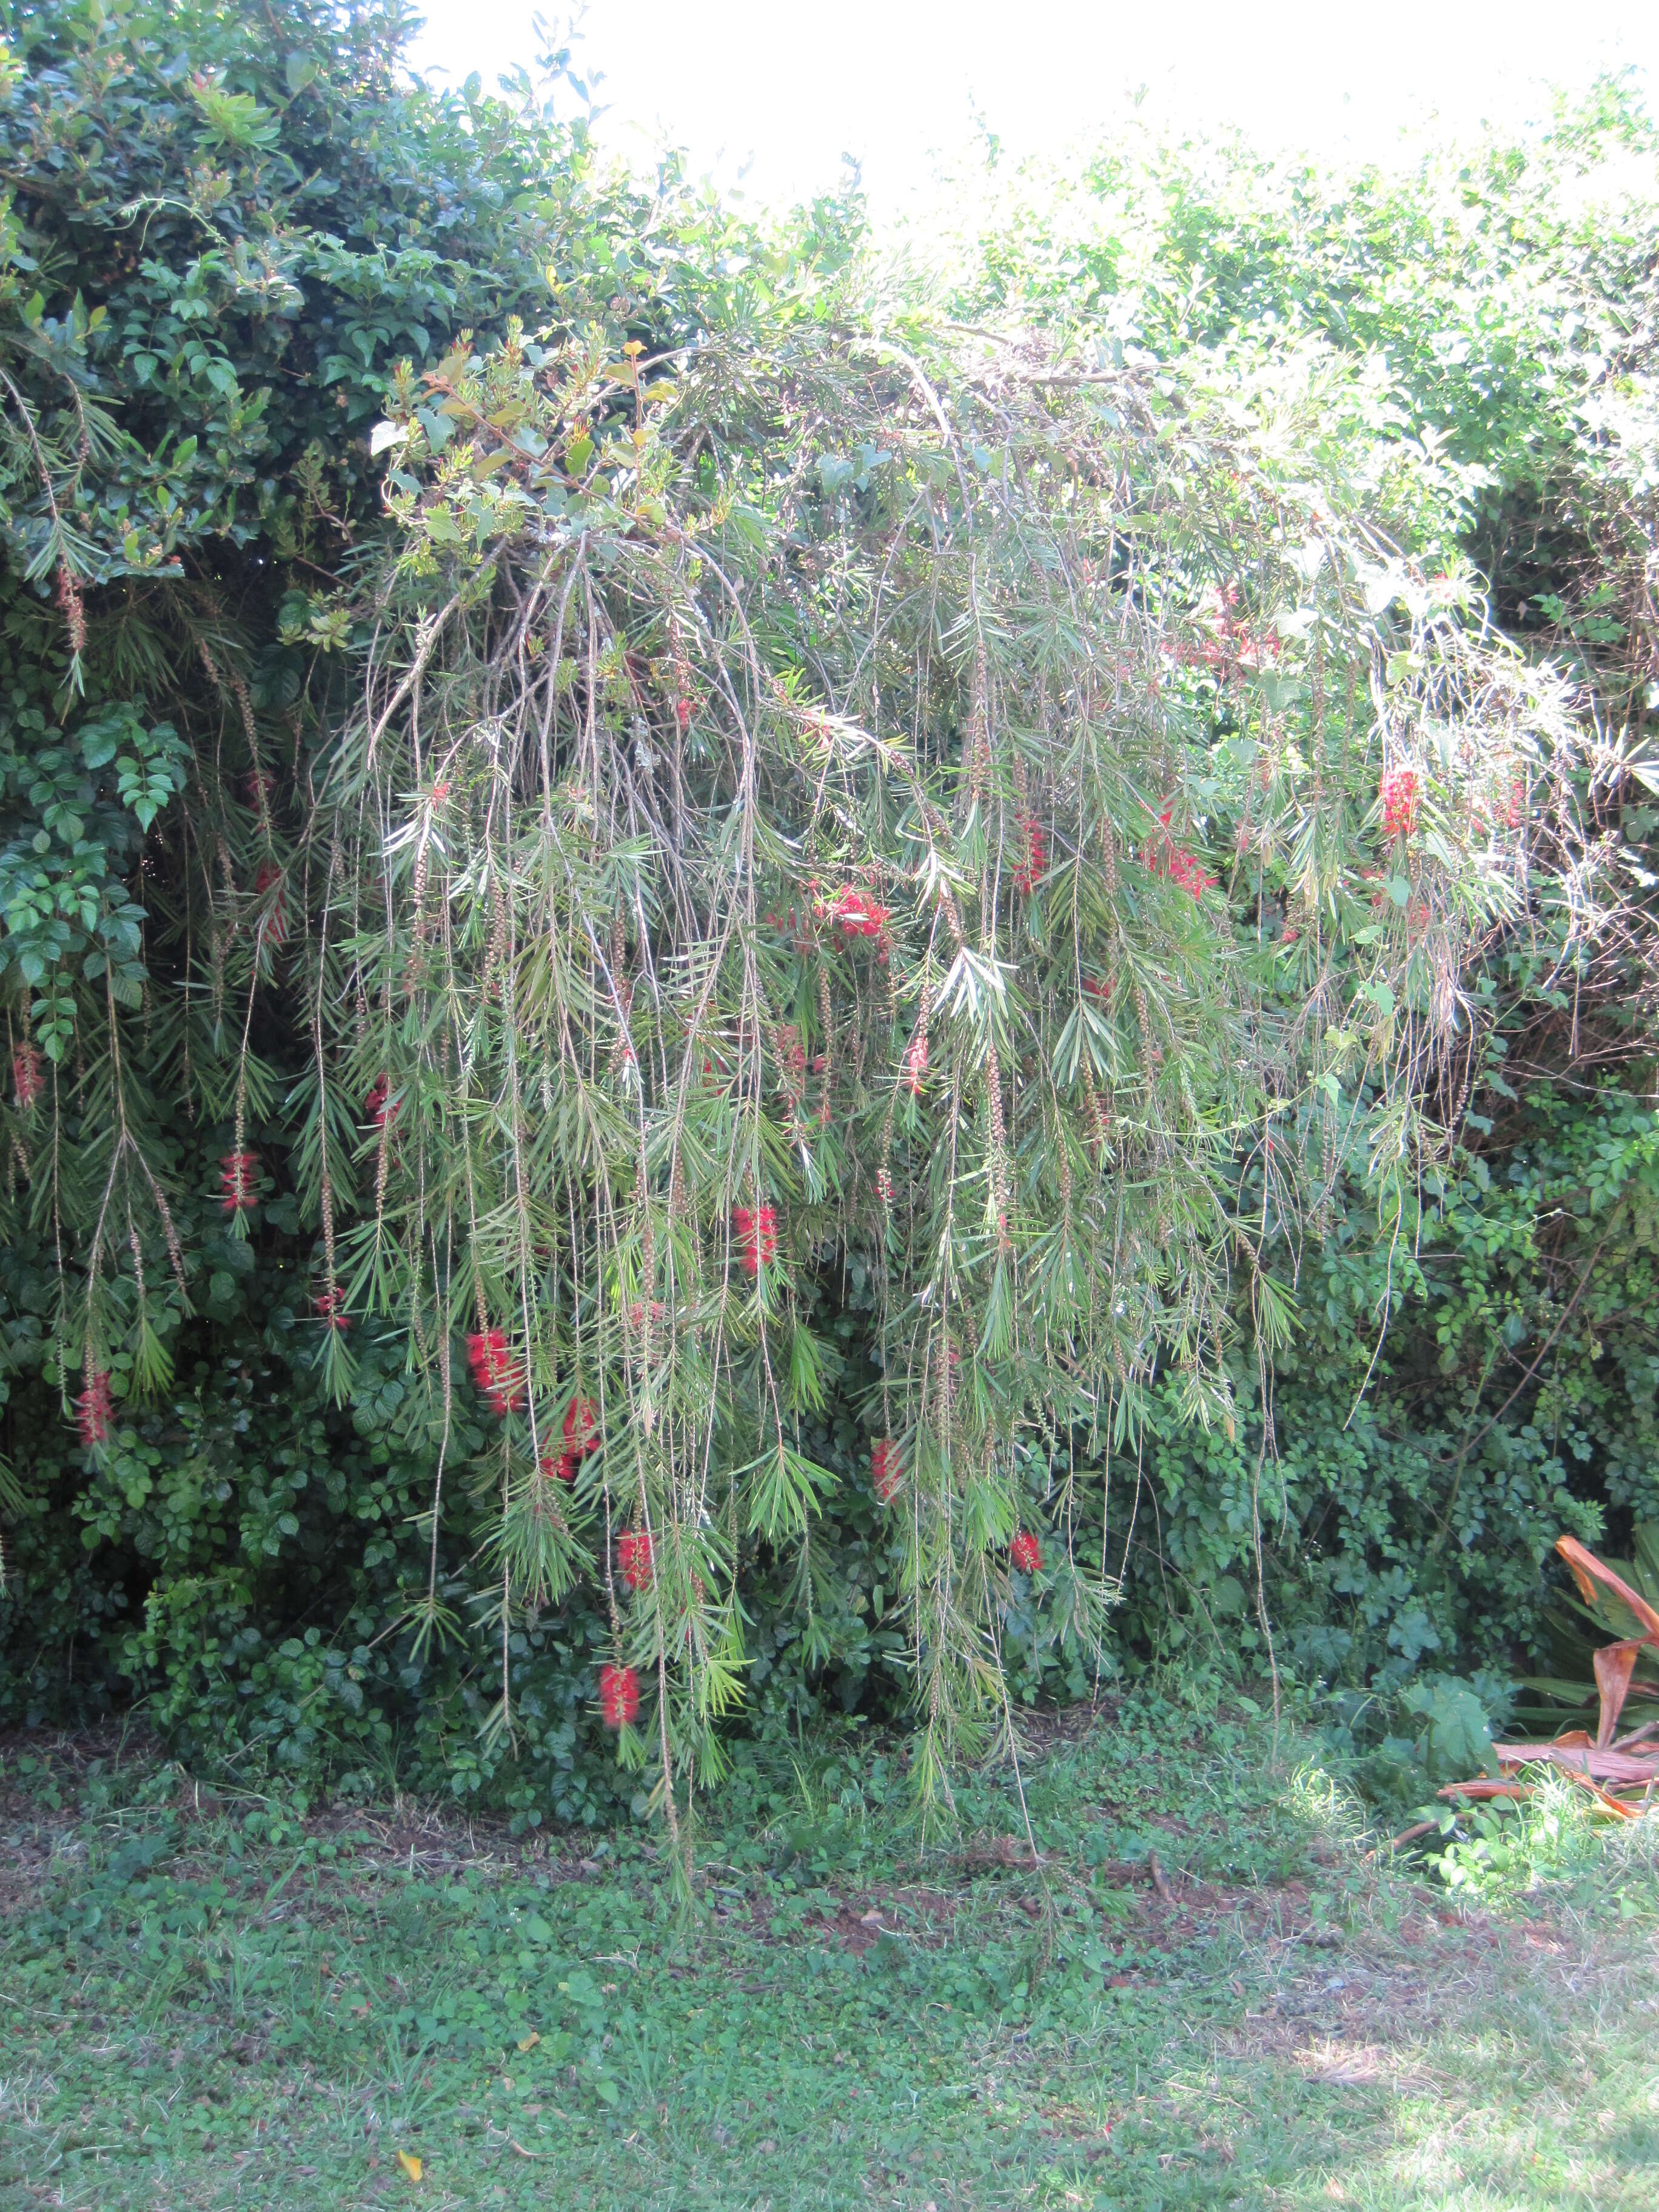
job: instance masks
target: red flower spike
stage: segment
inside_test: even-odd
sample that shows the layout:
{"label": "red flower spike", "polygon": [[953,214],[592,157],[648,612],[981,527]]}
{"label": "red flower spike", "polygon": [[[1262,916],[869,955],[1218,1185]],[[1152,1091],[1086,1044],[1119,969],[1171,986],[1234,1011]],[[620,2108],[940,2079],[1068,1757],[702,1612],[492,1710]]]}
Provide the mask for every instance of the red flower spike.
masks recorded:
{"label": "red flower spike", "polygon": [[525,1372],[512,1356],[504,1331],[489,1328],[468,1336],[469,1364],[474,1382],[493,1411],[502,1416],[523,1404]]}
{"label": "red flower spike", "polygon": [[605,1725],[617,1730],[635,1720],[640,1708],[640,1692],[637,1674],[632,1667],[607,1664],[599,1672],[599,1698]]}
{"label": "red flower spike", "polygon": [[1218,879],[1207,872],[1191,853],[1173,847],[1169,835],[1173,810],[1173,805],[1164,809],[1158,817],[1159,825],[1165,835],[1157,844],[1149,844],[1144,858],[1150,873],[1165,875],[1189,894],[1197,902]]}
{"label": "red flower spike", "polygon": [[1019,815],[1018,823],[1024,845],[1023,856],[1013,874],[1014,884],[1023,895],[1030,896],[1048,866],[1048,849],[1046,831],[1033,815],[1026,812]]}
{"label": "red flower spike", "polygon": [[255,1180],[258,1165],[257,1156],[249,1151],[229,1152],[222,1158],[220,1178],[222,1191],[221,1205],[224,1212],[232,1216],[254,1208],[258,1202]]}
{"label": "red flower spike", "polygon": [[622,1579],[629,1589],[637,1592],[649,1586],[653,1578],[653,1563],[652,1540],[648,1530],[624,1531],[617,1540],[618,1561]]}
{"label": "red flower spike", "polygon": [[331,1329],[342,1333],[349,1328],[349,1319],[344,1310],[345,1294],[343,1288],[337,1285],[333,1290],[323,1291],[313,1298],[313,1306],[319,1316]]}
{"label": "red flower spike", "polygon": [[1411,836],[1416,826],[1420,799],[1420,783],[1416,769],[1407,767],[1393,769],[1383,775],[1379,793],[1382,808],[1384,836],[1390,840]]}
{"label": "red flower spike", "polygon": [[692,702],[689,698],[683,696],[676,700],[675,709],[676,718],[678,728],[683,732],[688,729],[692,717]]}
{"label": "red flower spike", "polygon": [[902,1486],[902,1467],[899,1445],[892,1438],[880,1438],[872,1445],[871,1470],[872,1486],[878,1503],[890,1504]]}
{"label": "red flower spike", "polygon": [[848,937],[881,938],[885,932],[890,910],[855,887],[847,887],[828,902],[819,902],[815,911]]}
{"label": "red flower spike", "polygon": [[907,1048],[902,1064],[902,1081],[913,1095],[921,1095],[928,1066],[928,1039],[924,1031],[914,1037]]}
{"label": "red flower spike", "polygon": [[1081,987],[1084,994],[1102,1006],[1109,1005],[1112,995],[1112,988],[1109,980],[1095,975],[1086,975],[1083,979]]}
{"label": "red flower spike", "polygon": [[365,1096],[362,1103],[364,1119],[377,1127],[384,1127],[398,1119],[400,1103],[392,1098],[389,1076],[382,1072]]}
{"label": "red flower spike", "polygon": [[732,1230],[738,1244],[744,1269],[750,1276],[757,1276],[761,1264],[775,1260],[777,1247],[776,1212],[772,1205],[764,1203],[755,1208],[738,1207],[732,1213]]}
{"label": "red flower spike", "polygon": [[1029,1575],[1034,1575],[1040,1570],[1042,1564],[1041,1548],[1037,1537],[1032,1533],[1022,1530],[1015,1534],[1011,1545],[1011,1560],[1015,1568]]}
{"label": "red flower spike", "polygon": [[106,1443],[113,1415],[110,1371],[97,1369],[92,1372],[87,1386],[75,1401],[77,1425],[82,1443],[90,1449]]}
{"label": "red flower spike", "polygon": [[556,1456],[550,1454],[543,1455],[538,1461],[538,1472],[544,1480],[568,1485],[574,1483],[578,1468],[578,1459],[567,1451]]}
{"label": "red flower spike", "polygon": [[597,1451],[602,1440],[598,1405],[589,1398],[573,1399],[565,1416],[562,1431],[566,1454],[574,1460]]}
{"label": "red flower spike", "polygon": [[1204,892],[1213,887],[1216,878],[1206,872],[1193,856],[1184,852],[1178,852],[1170,856],[1164,872],[1196,901],[1201,899]]}
{"label": "red flower spike", "polygon": [[32,1042],[27,1042],[14,1054],[13,1069],[17,1109],[23,1113],[30,1113],[40,1099],[44,1086],[40,1052]]}

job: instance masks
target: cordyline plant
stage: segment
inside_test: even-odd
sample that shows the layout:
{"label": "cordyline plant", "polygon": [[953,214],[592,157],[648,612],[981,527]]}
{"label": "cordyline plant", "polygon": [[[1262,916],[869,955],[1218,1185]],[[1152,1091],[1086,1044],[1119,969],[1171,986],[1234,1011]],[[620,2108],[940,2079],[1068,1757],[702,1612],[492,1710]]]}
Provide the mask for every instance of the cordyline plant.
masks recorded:
{"label": "cordyline plant", "polygon": [[[191,983],[222,1046],[204,1081],[234,1129],[217,1198],[236,1228],[262,1203],[267,1168],[245,1132],[274,1107],[258,1010],[278,997],[313,1041],[289,1166],[319,1233],[312,1303],[328,1382],[349,1387],[354,1316],[404,1330],[438,1447],[430,1585],[408,1615],[421,1640],[451,1632],[436,1563],[446,1485],[472,1483],[499,1502],[476,1594],[503,1644],[496,1729],[513,1729],[507,1657],[514,1624],[593,1577],[613,1624],[601,1714],[668,1815],[723,1767],[716,1724],[744,1696],[746,1562],[793,1551],[809,1655],[815,1647],[814,1519],[836,1478],[805,1453],[799,1424],[824,1403],[837,1356],[806,1322],[801,1286],[861,1258],[878,1291],[862,1375],[872,1483],[900,1543],[923,1803],[941,1800],[955,1759],[1012,1737],[1000,1635],[1022,1577],[1040,1577],[1080,1637],[1096,1638],[1115,1585],[1074,1564],[1079,1468],[1133,1445],[1153,1373],[1177,1371],[1191,1418],[1232,1425],[1227,1352],[1244,1315],[1265,1396],[1294,1313],[1261,1262],[1268,1246],[1316,1236],[1338,1177],[1362,1176],[1407,1239],[1418,1182],[1459,1121],[1480,1039],[1464,978],[1496,938],[1535,926],[1533,854],[1566,823],[1567,720],[1559,690],[1487,629],[1468,579],[1419,572],[1381,527],[1413,464],[1379,444],[1367,481],[1313,481],[1319,395],[1234,397],[981,333],[907,326],[900,345],[808,297],[668,355],[523,335],[399,378],[383,426],[391,548],[359,595],[360,703],[325,750],[297,838],[272,813],[253,727],[204,765]],[[79,1419],[91,1449],[108,1433],[111,1331],[143,1328],[143,1253],[171,1235],[121,1073],[143,1016],[112,1001],[82,1015],[113,1144],[65,1182],[33,1045],[18,1047],[39,1218],[68,1220],[64,1334],[85,1338]],[[98,1290],[136,1268],[137,1306]]]}

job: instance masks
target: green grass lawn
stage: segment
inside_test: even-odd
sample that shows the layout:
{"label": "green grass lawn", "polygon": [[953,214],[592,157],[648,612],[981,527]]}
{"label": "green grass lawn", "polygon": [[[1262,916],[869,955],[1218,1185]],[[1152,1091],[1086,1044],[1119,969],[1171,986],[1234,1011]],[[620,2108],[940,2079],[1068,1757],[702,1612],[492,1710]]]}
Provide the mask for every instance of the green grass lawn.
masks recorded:
{"label": "green grass lawn", "polygon": [[902,1793],[886,1760],[829,1753],[745,1775],[722,1828],[701,1838],[696,1909],[680,1912],[641,1835],[532,1841],[410,1805],[298,1824],[258,1800],[215,1800],[143,1756],[5,1747],[0,1776],[0,2207],[11,2208],[426,2207],[830,2208],[1350,2206],[1458,2212],[1649,2212],[1659,2200],[1659,1884],[1651,1843],[1595,1840],[1571,1819],[1478,1907],[1462,1904],[1424,1867],[1388,1866],[1311,1741],[1273,1747],[1253,1723],[1185,1723],[1150,1705],[1050,1728],[1024,1774],[1042,1864],[1030,1866],[1012,1789],[992,1777],[963,1793],[959,1828],[922,1851],[885,1801]]}

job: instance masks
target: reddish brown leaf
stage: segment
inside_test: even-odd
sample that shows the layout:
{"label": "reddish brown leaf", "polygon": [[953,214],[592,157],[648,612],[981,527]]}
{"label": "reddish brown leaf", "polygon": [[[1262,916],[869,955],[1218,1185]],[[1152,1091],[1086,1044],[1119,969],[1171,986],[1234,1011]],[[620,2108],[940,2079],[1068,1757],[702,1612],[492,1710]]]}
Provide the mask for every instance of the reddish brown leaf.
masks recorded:
{"label": "reddish brown leaf", "polygon": [[1600,1714],[1596,1740],[1598,1749],[1611,1744],[1627,1695],[1637,1658],[1646,1640],[1638,1638],[1600,1648],[1595,1652],[1593,1662],[1600,1699]]}
{"label": "reddish brown leaf", "polygon": [[1547,1763],[1577,1777],[1598,1778],[1624,1787],[1640,1787],[1659,1778],[1659,1749],[1643,1754],[1607,1747],[1594,1747],[1565,1740],[1551,1743],[1528,1742],[1495,1745],[1494,1752],[1501,1764],[1507,1767]]}
{"label": "reddish brown leaf", "polygon": [[1595,1583],[1598,1581],[1619,1597],[1632,1611],[1646,1632],[1639,1641],[1659,1642],[1659,1616],[1647,1601],[1575,1538],[1564,1534],[1557,1542],[1556,1550],[1566,1560],[1586,1604],[1595,1604]]}
{"label": "reddish brown leaf", "polygon": [[[1514,1781],[1498,1780],[1488,1778],[1474,1778],[1468,1781],[1443,1786],[1437,1794],[1443,1797],[1466,1797],[1473,1799],[1527,1799],[1533,1795],[1533,1785]],[[1408,1834],[1422,1831],[1407,1831]]]}

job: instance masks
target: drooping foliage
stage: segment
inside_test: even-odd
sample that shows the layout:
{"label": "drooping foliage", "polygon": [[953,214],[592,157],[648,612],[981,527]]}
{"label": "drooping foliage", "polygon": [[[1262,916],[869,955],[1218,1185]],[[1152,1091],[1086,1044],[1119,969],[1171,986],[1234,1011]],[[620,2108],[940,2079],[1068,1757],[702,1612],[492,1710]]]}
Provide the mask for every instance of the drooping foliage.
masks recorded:
{"label": "drooping foliage", "polygon": [[[744,1547],[799,1547],[799,1601],[812,1620],[812,1522],[834,1477],[802,1454],[798,1423],[824,1402],[827,1355],[793,1293],[799,1273],[862,1259],[876,1287],[868,1346],[848,1381],[884,1454],[911,1668],[936,1784],[956,1729],[999,1711],[1006,1578],[1043,1557],[1086,1644],[1109,1593],[1075,1564],[1073,1465],[1136,1437],[1150,1377],[1172,1368],[1190,1421],[1232,1421],[1228,1351],[1242,1334],[1265,1366],[1290,1340],[1291,1299],[1260,1262],[1264,1247],[1316,1237],[1331,1183],[1352,1169],[1397,1224],[1470,1072],[1461,982],[1474,949],[1522,915],[1522,813],[1547,805],[1566,727],[1550,683],[1469,619],[1460,583],[1419,577],[1328,494],[1300,487],[1193,392],[1172,419],[1132,374],[1071,372],[1036,348],[960,356],[921,330],[866,338],[836,301],[760,347],[755,324],[662,359],[509,342],[404,387],[386,430],[404,550],[377,611],[375,653],[316,842],[370,863],[325,891],[341,937],[316,968],[321,1071],[310,1129],[333,1267],[319,1296],[403,1317],[450,1401],[443,1346],[470,1325],[474,1378],[499,1420],[501,1620],[598,1569],[630,1666],[655,1682],[667,1763],[718,1766],[707,1723],[740,1695]],[[357,1099],[379,1125],[348,1261],[340,1222]],[[610,1569],[620,1528],[645,1539],[652,1570],[623,1604]],[[572,1460],[566,1409],[592,1407],[604,1449]],[[1240,1209],[1233,1161],[1263,1160],[1261,1211]],[[348,1070],[331,1153],[328,1070]]]}
{"label": "drooping foliage", "polygon": [[[1426,435],[1425,398],[1382,388],[1376,331],[1262,332],[1256,294],[1291,289],[1282,230],[1194,331],[1158,286],[1054,284],[1038,225],[1021,222],[1025,262],[943,301],[874,257],[851,199],[767,231],[665,177],[647,198],[534,99],[439,98],[398,78],[399,20],[284,5],[265,27],[135,2],[126,11],[17,10],[8,106],[7,684],[5,974],[13,1034],[8,1351],[35,1407],[52,1394],[84,1449],[23,1452],[25,1534],[62,1512],[151,1561],[122,1660],[199,1745],[264,1734],[304,1766],[317,1703],[384,1745],[400,1697],[462,1788],[515,1751],[568,1771],[590,1714],[672,1819],[788,1648],[802,1683],[883,1668],[915,1712],[922,1794],[1008,1726],[1036,1651],[1094,1671],[1134,1547],[1149,1459],[1174,1517],[1162,1565],[1271,1661],[1279,1544],[1320,1582],[1307,1516],[1341,1501],[1340,1571],[1313,1603],[1285,1591],[1304,1678],[1437,1641],[1425,1567],[1465,1498],[1491,1497],[1482,1437],[1446,1480],[1378,1472],[1376,1425],[1409,1303],[1448,1247],[1472,1255],[1458,1338],[1481,1328],[1490,1173],[1464,1146],[1507,1044],[1572,995],[1616,1030],[1646,970],[1633,772],[1596,720],[1640,682],[1510,641],[1493,618],[1479,456]],[[1567,1480],[1512,1498],[1532,1576],[1573,1503]],[[349,1601],[328,1571],[342,1516],[375,1530]],[[1584,620],[1580,556],[1544,641]],[[73,1605],[67,1561],[30,1595]]]}

